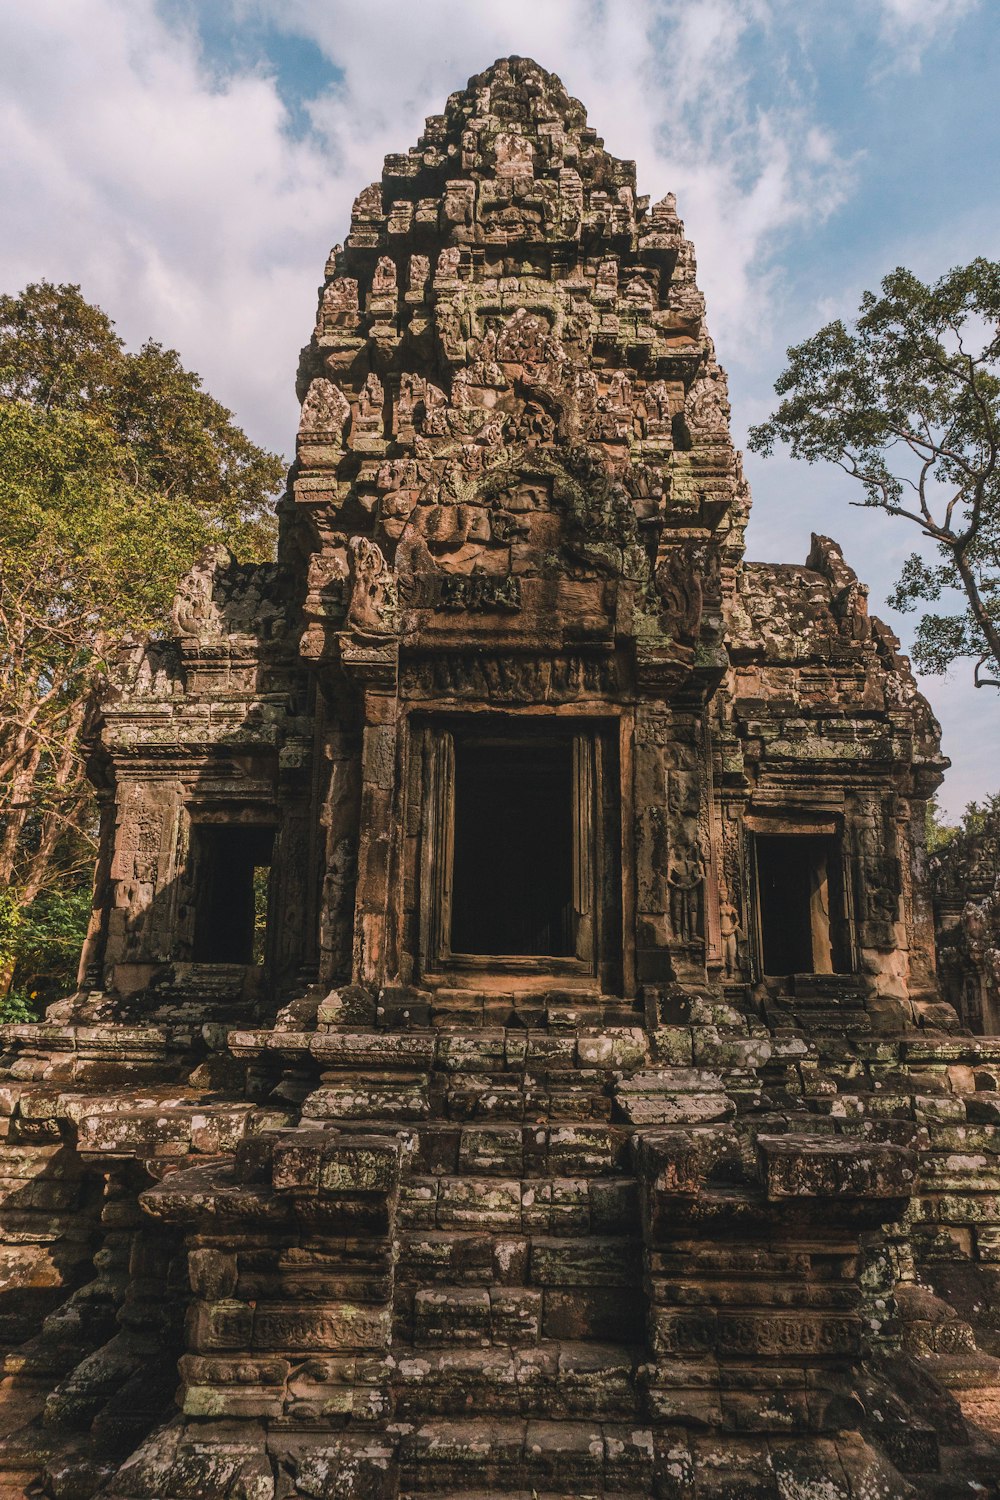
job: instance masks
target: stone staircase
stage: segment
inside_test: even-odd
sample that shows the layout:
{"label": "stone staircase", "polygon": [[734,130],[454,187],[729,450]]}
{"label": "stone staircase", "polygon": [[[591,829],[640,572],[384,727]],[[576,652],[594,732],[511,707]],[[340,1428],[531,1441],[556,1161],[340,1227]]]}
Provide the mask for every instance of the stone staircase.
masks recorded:
{"label": "stone staircase", "polygon": [[[982,1341],[981,1301],[992,1293],[1000,1195],[992,1166],[1000,1051],[971,1038],[836,1036],[784,1016],[766,1027],[748,995],[651,994],[641,1006],[557,996],[355,991],[288,1007],[273,1028],[228,1032],[226,1055],[247,1082],[240,1092],[195,1086],[228,1074],[222,1057],[198,1058],[185,1041],[128,1041],[141,1066],[137,1083],[92,1091],[93,1070],[113,1039],[63,1034],[54,1061],[33,1035],[5,1095],[8,1154],[27,1182],[41,1142],[105,1190],[87,1230],[99,1234],[95,1281],[74,1274],[38,1334],[6,1357],[7,1429],[0,1478],[12,1497],[41,1468],[55,1500],[101,1494],[132,1500],[226,1492],[234,1500],[270,1500],[276,1477],[283,1494],[350,1500],[559,1496],[718,1500],[736,1493],[775,1500],[806,1471],[839,1476],[830,1496],[906,1496],[909,1481],[929,1500],[995,1496],[997,1357]],[[865,1260],[864,1236],[894,1218],[883,1270]],[[43,1241],[50,1207],[45,1191],[20,1200]],[[863,1348],[888,1351],[890,1376],[860,1372]],[[171,1408],[179,1354],[181,1414],[156,1427]],[[926,1386],[892,1398],[920,1369]],[[944,1268],[936,1292],[926,1287],[927,1266]],[[980,1281],[954,1281],[973,1257]],[[185,1058],[168,1083],[168,1055]]]}
{"label": "stone staircase", "polygon": [[[309,1054],[323,1069],[321,1084],[302,1102],[303,1119],[349,1131],[394,1133],[402,1140],[404,1171],[400,1181],[391,1340],[385,1355],[385,1380],[402,1495],[649,1494],[652,1480],[652,1433],[644,1426],[636,1378],[645,1341],[641,1233],[627,1127],[610,1123],[615,1083],[650,1059],[640,1015],[618,1008],[630,1025],[606,1025],[607,1007],[546,1006],[466,993],[447,996],[421,1024],[401,1034],[331,1027],[308,1038]],[[259,1037],[233,1037],[236,1054],[259,1060]],[[516,1021],[514,1025],[483,1025],[484,1018]]]}

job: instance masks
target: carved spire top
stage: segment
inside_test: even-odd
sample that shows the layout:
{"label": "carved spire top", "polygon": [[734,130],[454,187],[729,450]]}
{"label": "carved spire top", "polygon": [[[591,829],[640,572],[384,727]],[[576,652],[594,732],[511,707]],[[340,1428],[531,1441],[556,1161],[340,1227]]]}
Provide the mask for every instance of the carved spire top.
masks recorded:
{"label": "carved spire top", "polygon": [[[693,254],[670,195],[653,207],[636,195],[634,163],[613,157],[557,77],[526,58],[503,58],[451,97],[408,153],[386,156],[382,180],[359,193],[345,244],[330,257],[314,335],[299,367],[303,410],[293,497],[310,519],[307,614],[313,621],[310,651],[323,652],[344,618],[348,535],[364,534],[378,546],[399,578],[400,619],[470,607],[506,621],[534,591],[541,597],[553,576],[616,578],[652,620],[667,612],[656,583],[698,567],[709,581],[706,601],[718,593],[719,561],[739,558],[748,497],[729,436],[726,382],[707,332]],[[609,630],[613,585],[597,613]]]}
{"label": "carved spire top", "polygon": [[455,177],[473,181],[526,179],[555,185],[578,179],[588,200],[596,193],[606,196],[600,207],[614,212],[601,216],[619,232],[634,226],[636,211],[644,212],[648,199],[636,204],[635,164],[612,156],[595,130],[588,125],[584,105],[567,93],[559,78],[530,59],[515,57],[500,59],[449,98],[444,115],[430,117],[416,146],[404,155],[391,155],[386,158],[382,190],[392,198],[410,199]]}
{"label": "carved spire top", "polygon": [[677,251],[684,232],[671,195],[650,209],[648,197],[637,197],[635,162],[613,157],[588,121],[583,105],[567,93],[559,78],[528,58],[502,58],[449,98],[444,114],[429,117],[417,144],[405,153],[386,155],[381,182],[364,189],[355,202],[347,251],[379,250],[413,229],[446,244],[487,246],[522,241],[587,242],[592,253],[602,242],[617,250],[645,248]]}

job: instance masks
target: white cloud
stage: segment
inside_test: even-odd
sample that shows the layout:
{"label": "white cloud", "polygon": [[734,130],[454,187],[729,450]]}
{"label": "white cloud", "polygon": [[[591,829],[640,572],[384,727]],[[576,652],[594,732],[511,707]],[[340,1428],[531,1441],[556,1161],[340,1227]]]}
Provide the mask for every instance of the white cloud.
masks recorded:
{"label": "white cloud", "polygon": [[895,35],[909,34],[929,38],[951,28],[979,5],[980,0],[880,0],[884,26]]}
{"label": "white cloud", "polygon": [[889,49],[890,58],[882,63],[881,71],[886,72],[895,67],[917,70],[920,66],[925,52],[931,44],[950,34],[960,21],[979,7],[980,0],[879,0],[882,37]]}
{"label": "white cloud", "polygon": [[265,440],[287,446],[295,417],[291,395],[296,353],[310,326],[331,216],[343,211],[343,202],[331,204],[329,167],[314,144],[292,142],[283,132],[284,109],[270,80],[240,75],[215,88],[202,70],[191,38],[173,33],[160,22],[150,0],[35,0],[6,21],[6,49],[0,62],[0,130],[6,146],[0,162],[0,192],[7,209],[0,279],[8,291],[40,277],[81,282],[86,295],[106,307],[132,344],[150,334],[178,348],[211,389]]}
{"label": "white cloud", "polygon": [[766,108],[755,108],[739,49],[752,27],[770,24],[771,7],[734,0],[644,0],[627,6],[587,0],[510,0],[502,7],[469,5],[466,0],[371,0],[364,6],[320,0],[243,0],[242,15],[313,39],[344,73],[344,84],[312,104],[313,134],[293,140],[275,82],[260,71],[217,74],[201,57],[192,15],[167,22],[152,0],[34,0],[7,14],[2,84],[0,187],[8,212],[0,281],[11,290],[40,275],[76,280],[111,312],[130,341],[151,334],[173,344],[259,437],[288,449],[293,425],[291,394],[297,351],[311,327],[314,291],[329,243],[343,236],[354,193],[378,175],[385,151],[404,149],[416,139],[424,116],[500,54],[527,53],[560,73],[616,154],[637,158],[641,189],[657,197],[674,190],[697,244],[714,330],[724,351],[748,343],[764,317],[770,289],[766,255],[776,233],[828,211],[845,190],[834,144],[779,79]]}

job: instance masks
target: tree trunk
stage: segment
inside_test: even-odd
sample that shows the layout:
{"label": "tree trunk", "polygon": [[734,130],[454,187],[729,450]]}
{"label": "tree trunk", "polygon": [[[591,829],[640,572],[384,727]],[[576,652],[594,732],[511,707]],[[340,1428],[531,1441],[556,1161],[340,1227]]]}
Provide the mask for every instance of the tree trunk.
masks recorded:
{"label": "tree trunk", "polygon": [[3,815],[3,834],[0,840],[0,885],[12,886],[15,879],[18,853],[23,830],[31,803],[33,789],[42,755],[41,748],[37,743],[29,752],[27,761],[12,779],[8,809]]}
{"label": "tree trunk", "polygon": [[46,877],[61,834],[72,820],[65,808],[65,802],[75,786],[78,794],[84,790],[83,766],[78,753],[78,738],[85,714],[86,700],[80,700],[72,706],[63,734],[63,744],[52,782],[52,795],[53,807],[43,815],[38,846],[30,858],[22,880],[20,905],[28,906],[46,885]]}
{"label": "tree trunk", "polygon": [[[66,808],[75,793],[77,804],[86,794],[85,776],[78,749],[78,739],[86,711],[87,699],[81,699],[73,704],[61,730],[61,743],[49,793],[53,803],[42,816],[39,840],[23,871],[18,869],[23,832],[33,800],[33,792],[42,760],[42,749],[38,741],[31,749],[27,763],[15,777],[0,847],[0,884],[13,888],[17,876],[17,904],[23,911],[48,884],[51,863],[62,833],[79,815],[79,808]],[[14,978],[15,963],[13,959],[0,964],[0,998],[9,994]]]}
{"label": "tree trunk", "polygon": [[1000,671],[1000,630],[992,619],[980,596],[974,572],[967,560],[964,547],[953,549],[956,566],[960,575],[974,618],[982,631],[990,652]]}

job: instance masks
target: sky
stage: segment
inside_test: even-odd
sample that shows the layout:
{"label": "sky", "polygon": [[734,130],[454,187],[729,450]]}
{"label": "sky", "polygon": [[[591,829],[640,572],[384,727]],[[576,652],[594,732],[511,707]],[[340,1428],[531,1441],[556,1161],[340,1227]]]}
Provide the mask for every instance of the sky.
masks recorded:
{"label": "sky", "polygon": [[[425,116],[500,55],[528,55],[560,76],[614,154],[636,160],[640,189],[655,201],[672,190],[696,250],[711,332],[730,379],[735,440],[769,413],[786,348],[834,317],[852,318],[863,290],[901,263],[930,280],[979,254],[996,259],[1000,240],[1000,115],[995,104],[1000,5],[993,0],[322,0],[0,0],[0,290],[14,293],[38,278],[75,282],[111,315],[131,348],[152,337],[176,349],[257,441],[290,456],[297,419],[293,385],[299,348],[309,338],[326,254],[345,236],[353,197],[380,174],[383,155],[415,143]],[[856,507],[853,483],[836,468],[804,465],[780,454],[746,459],[754,497],[748,557],[802,563],[813,530],[835,536],[871,591],[871,606],[908,642],[914,618],[889,611],[885,598],[917,537],[909,525]],[[944,727],[943,749],[954,761],[940,800],[949,817],[1000,786],[1000,703],[995,689],[974,689],[968,663],[921,683]]]}

